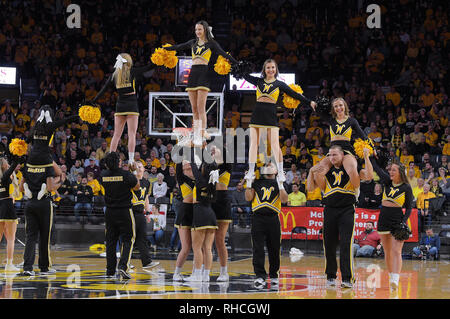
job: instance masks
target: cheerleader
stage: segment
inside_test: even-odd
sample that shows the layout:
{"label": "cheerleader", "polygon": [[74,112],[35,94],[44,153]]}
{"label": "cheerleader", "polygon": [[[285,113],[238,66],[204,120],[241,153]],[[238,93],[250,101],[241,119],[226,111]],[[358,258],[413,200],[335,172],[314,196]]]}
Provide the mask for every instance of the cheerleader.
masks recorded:
{"label": "cheerleader", "polygon": [[316,106],[316,102],[312,101],[291,89],[287,84],[281,81],[277,80],[278,72],[278,66],[274,59],[267,59],[264,63],[260,79],[252,76],[248,74],[244,74],[244,79],[256,86],[256,105],[253,111],[249,125],[250,129],[249,168],[244,178],[248,181],[254,179],[255,164],[257,159],[259,140],[261,135],[261,129],[268,129],[268,137],[271,147],[271,152],[275,160],[277,167],[279,180],[284,182],[285,178],[283,166],[283,156],[279,144],[279,132],[277,112],[277,107],[276,103],[281,92],[283,92],[307,105],[309,105],[314,109]]}
{"label": "cheerleader", "polygon": [[[48,105],[45,105],[40,108],[38,117],[35,125],[31,131],[27,142],[31,144],[31,149],[27,159],[26,166],[30,168],[43,168],[49,171],[49,175],[61,176],[63,173],[52,157],[53,152],[50,147],[55,131],[60,127],[66,124],[77,120],[79,116],[75,115],[62,119],[54,121],[54,113],[52,108]],[[37,195],[38,200],[42,198],[48,190],[46,183],[43,183],[40,191]],[[27,183],[23,184],[25,196],[30,200],[32,195]]]}
{"label": "cheerleader", "polygon": [[132,57],[127,53],[121,53],[116,58],[116,62],[114,66],[115,70],[108,78],[105,84],[92,101],[87,102],[95,103],[105,92],[109,86],[114,86],[118,92],[118,98],[115,111],[114,132],[110,147],[111,152],[116,152],[120,140],[124,129],[125,124],[127,124],[128,144],[128,163],[134,164],[134,156],[136,144],[136,133],[138,125],[139,109],[136,91],[136,80],[142,76],[146,72],[152,69],[153,65],[151,64],[141,67],[134,67]]}
{"label": "cheerleader", "polygon": [[232,220],[231,213],[231,204],[228,195],[228,187],[231,175],[232,165],[224,162],[222,154],[218,148],[213,148],[212,153],[213,158],[218,165],[219,173],[218,183],[216,183],[216,201],[212,203],[212,208],[215,213],[218,227],[217,231],[215,233],[215,243],[219,259],[220,267],[220,274],[216,281],[228,281],[229,277],[227,268],[228,252],[225,241],[226,234],[229,226]]}
{"label": "cheerleader", "polygon": [[[386,265],[389,272],[389,278],[390,288],[394,290],[398,288],[399,282],[399,277],[402,267],[402,248],[405,240],[409,238],[410,231],[406,223],[411,213],[413,205],[413,194],[406,175],[405,167],[400,163],[392,163],[388,172],[379,167],[375,159],[371,157],[372,166],[379,177],[384,187],[380,212],[378,222],[377,230],[379,234],[384,251]],[[403,207],[405,207],[405,213],[403,213]]]}
{"label": "cheerleader", "polygon": [[[329,120],[331,140],[331,146],[338,145],[343,149],[345,155],[344,156],[343,165],[346,172],[349,176],[352,184],[357,190],[357,199],[359,195],[360,179],[357,167],[357,162],[354,149],[352,145],[351,141],[358,137],[370,141],[367,136],[361,128],[357,120],[349,116],[349,106],[343,98],[335,98],[331,103],[331,114],[332,116]],[[329,170],[332,166],[327,156],[326,158],[320,162],[326,170]]]}
{"label": "cheerleader", "polygon": [[194,179],[191,166],[189,162],[184,160],[181,164],[176,164],[176,179],[180,189],[183,199],[182,203],[180,206],[174,225],[178,230],[181,243],[181,249],[178,254],[176,262],[176,266],[173,277],[173,281],[180,281],[185,280],[181,274],[181,270],[187,258],[192,247],[191,231],[193,215],[193,201]]}
{"label": "cheerleader", "polygon": [[4,234],[7,241],[7,261],[5,271],[20,271],[20,269],[14,266],[12,262],[13,261],[15,237],[18,221],[12,198],[9,193],[11,182],[14,186],[14,190],[13,197],[17,197],[16,193],[19,187],[17,179],[14,173],[14,171],[18,164],[18,160],[17,157],[13,157],[10,167],[5,158],[0,158],[0,232],[0,242],[3,235]]}
{"label": "cheerleader", "polygon": [[192,107],[193,117],[194,145],[200,146],[202,143],[202,135],[207,137],[205,130],[207,125],[206,106],[207,95],[210,90],[210,80],[208,66],[213,52],[218,54],[229,60],[233,63],[239,63],[231,55],[227,54],[213,38],[212,29],[206,21],[198,21],[195,26],[195,30],[196,38],[184,43],[163,48],[170,51],[191,50],[192,56],[192,67],[189,76],[186,91],[188,91],[189,99]]}
{"label": "cheerleader", "polygon": [[208,164],[204,162],[197,161],[194,155],[191,165],[193,174],[195,178],[195,187],[193,193],[193,216],[191,232],[192,234],[192,247],[194,255],[194,268],[191,276],[185,279],[187,281],[198,281],[209,282],[210,278],[210,272],[212,264],[212,247],[215,237],[215,233],[218,227],[217,224],[216,216],[210,204],[215,201],[216,195],[216,184],[218,181],[218,168],[216,163]]}

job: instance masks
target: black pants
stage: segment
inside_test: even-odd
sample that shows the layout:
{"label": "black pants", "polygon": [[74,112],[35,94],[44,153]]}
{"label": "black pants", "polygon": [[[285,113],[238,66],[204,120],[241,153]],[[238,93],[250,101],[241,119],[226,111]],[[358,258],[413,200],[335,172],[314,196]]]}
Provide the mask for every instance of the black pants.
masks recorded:
{"label": "black pants", "polygon": [[118,268],[123,270],[128,271],[128,265],[131,258],[133,247],[135,240],[135,226],[134,215],[131,208],[108,208],[107,206],[105,214],[106,238],[106,245],[107,275],[114,275],[116,270],[117,261],[116,250],[117,243],[120,236],[121,242],[121,254],[118,266]]}
{"label": "black pants", "polygon": [[264,245],[266,244],[268,252],[269,264],[269,274],[270,278],[278,278],[278,274],[280,266],[281,231],[280,223],[278,215],[274,213],[263,214],[257,212],[253,214],[252,221],[252,227],[251,231],[253,251],[253,267],[257,278],[261,277],[261,278],[266,279],[267,275],[264,265],[265,265],[265,258]]}
{"label": "black pants", "polygon": [[323,237],[324,249],[326,260],[326,267],[325,272],[327,276],[327,279],[336,279],[337,267],[336,250],[339,244],[340,256],[340,269],[343,281],[354,281],[353,272],[353,261],[352,248],[353,240],[354,220],[355,210],[353,205],[349,206],[337,208],[331,207],[324,207],[324,218]]}
{"label": "black pants", "polygon": [[142,266],[146,266],[152,262],[150,255],[146,237],[147,231],[147,223],[143,212],[134,212],[135,223],[136,237],[135,242],[136,246],[139,251],[142,264]]}
{"label": "black pants", "polygon": [[24,213],[26,222],[25,228],[26,236],[26,240],[24,254],[24,260],[23,271],[32,271],[35,259],[35,248],[39,237],[39,253],[38,266],[41,272],[48,271],[48,268],[51,267],[51,261],[49,253],[50,251],[50,241],[53,217],[53,207],[50,199],[43,199],[39,200],[35,199],[31,199],[26,202]]}

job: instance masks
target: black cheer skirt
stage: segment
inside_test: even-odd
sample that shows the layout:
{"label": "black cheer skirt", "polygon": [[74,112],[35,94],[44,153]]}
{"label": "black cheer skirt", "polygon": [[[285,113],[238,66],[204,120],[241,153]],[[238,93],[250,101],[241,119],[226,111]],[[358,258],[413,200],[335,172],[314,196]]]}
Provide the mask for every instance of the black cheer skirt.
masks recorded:
{"label": "black cheer skirt", "polygon": [[128,95],[120,95],[117,101],[116,106],[115,116],[137,115],[139,116],[139,109],[136,94],[130,94]]}
{"label": "black cheer skirt", "polygon": [[217,223],[216,216],[210,204],[198,203],[193,203],[193,217],[192,230],[213,229],[217,229]]}
{"label": "black cheer skirt", "polygon": [[208,65],[204,65],[200,64],[201,65],[192,65],[188,80],[188,85],[187,83],[186,91],[204,90],[209,91],[210,91],[210,79]]}
{"label": "black cheer skirt", "polygon": [[402,207],[390,207],[382,206],[380,212],[378,221],[377,230],[379,234],[387,234],[394,230],[398,228],[402,221],[404,215]]}
{"label": "black cheer skirt", "polygon": [[342,140],[338,140],[336,141],[331,141],[330,143],[330,147],[334,145],[338,145],[342,148],[345,155],[350,154],[348,155],[352,155],[356,157],[356,154],[353,146],[351,142],[349,141]]}
{"label": "black cheer skirt", "polygon": [[277,105],[274,103],[260,102],[256,102],[255,109],[254,107],[249,125],[249,127],[262,128],[278,128]]}
{"label": "black cheer skirt", "polygon": [[228,191],[226,190],[217,190],[216,193],[216,201],[211,204],[211,206],[216,216],[217,223],[218,222],[230,222],[232,221],[231,210],[231,203],[228,197]]}
{"label": "black cheer skirt", "polygon": [[18,220],[16,212],[14,207],[13,200],[10,198],[5,198],[7,199],[0,200],[0,222],[10,221],[14,221],[17,222]]}
{"label": "black cheer skirt", "polygon": [[193,217],[193,204],[191,203],[186,203],[182,202],[182,203],[179,207],[179,212],[178,210],[177,215],[174,226],[177,228],[190,228],[192,227]]}

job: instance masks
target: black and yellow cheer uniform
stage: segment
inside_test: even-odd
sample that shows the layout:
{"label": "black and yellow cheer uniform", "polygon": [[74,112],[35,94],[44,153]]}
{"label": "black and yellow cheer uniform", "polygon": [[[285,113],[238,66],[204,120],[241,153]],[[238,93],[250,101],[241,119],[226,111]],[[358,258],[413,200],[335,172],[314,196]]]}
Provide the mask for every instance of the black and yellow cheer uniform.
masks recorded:
{"label": "black and yellow cheer uniform", "polygon": [[[331,138],[330,146],[337,145],[341,146],[345,154],[349,154],[355,156],[355,152],[353,147],[353,143],[356,138],[360,138],[367,141],[368,137],[366,133],[362,130],[357,120],[351,117],[347,117],[345,121],[340,121],[328,115],[327,117],[330,127],[330,140]],[[337,137],[344,139],[338,140],[332,140]]]}
{"label": "black and yellow cheer uniform", "polygon": [[106,243],[107,275],[111,276],[115,274],[117,261],[116,256],[116,246],[120,236],[122,242],[121,255],[117,268],[128,272],[128,267],[131,257],[134,243],[136,238],[135,231],[135,222],[132,207],[132,201],[133,195],[132,190],[138,183],[136,176],[129,172],[119,168],[114,170],[106,170],[102,171],[100,181],[105,190],[105,197],[106,211],[105,210]]}
{"label": "black and yellow cheer uniform", "polygon": [[280,263],[281,233],[281,227],[279,217],[281,210],[280,190],[276,179],[265,179],[256,179],[252,184],[255,194],[251,204],[253,213],[252,218],[252,226],[251,230],[253,253],[253,266],[256,277],[266,279],[267,275],[264,265],[265,261],[264,245],[266,245],[268,251],[269,267],[269,275],[271,279],[278,278]]}
{"label": "black and yellow cheer uniform", "polygon": [[[375,159],[371,156],[370,160],[375,171],[380,178],[380,180],[384,188],[382,197],[382,201],[389,201],[398,205],[398,207],[393,207],[381,206],[377,227],[378,234],[387,234],[397,229],[402,222],[406,223],[411,213],[413,205],[413,200],[414,198],[410,184],[402,183],[398,185],[393,183],[388,173],[379,167]],[[403,213],[403,207],[405,207],[405,213]]]}
{"label": "black and yellow cheer uniform", "polygon": [[135,222],[135,233],[136,235],[135,242],[140,254],[140,258],[143,266],[144,267],[148,265],[152,262],[148,248],[146,236],[147,232],[147,222],[144,215],[145,211],[145,206],[144,208],[145,201],[150,191],[150,182],[144,178],[139,180],[140,184],[140,190],[132,190],[132,208],[134,216]]}
{"label": "black and yellow cheer uniform", "polygon": [[[204,163],[198,168],[194,161],[191,165],[193,174],[195,178],[195,185],[193,191],[193,197],[194,201],[193,208],[193,217],[191,230],[214,229],[218,229],[216,215],[212,208],[212,204],[216,199],[216,184],[209,183],[210,173],[213,169],[214,165],[210,165],[208,170],[206,167],[203,173],[201,172],[205,163]],[[214,168],[218,168],[216,164]]]}
{"label": "black and yellow cheer uniform", "polygon": [[[175,222],[174,226],[177,228],[191,228],[193,220],[193,202],[187,202],[183,201],[180,206]],[[176,177],[183,199],[189,196],[193,195],[193,191],[195,186],[195,181],[183,174],[182,163],[176,165]]]}
{"label": "black and yellow cheer uniform", "polygon": [[326,267],[325,272],[328,279],[336,279],[337,270],[336,249],[339,242],[340,258],[340,269],[343,281],[354,283],[353,262],[353,256],[352,251],[356,198],[355,189],[350,182],[350,179],[343,166],[336,168],[334,165],[325,176],[325,188],[322,201],[324,208],[323,244],[326,261]]}
{"label": "black and yellow cheer uniform", "polygon": [[[216,188],[216,201],[212,203],[212,208],[216,215],[217,222],[226,222],[230,223],[232,221],[231,210],[231,204],[228,192],[228,189],[224,189],[218,190]],[[223,163],[218,166],[219,170],[219,183],[228,187],[231,178],[232,164]]]}
{"label": "black and yellow cheer uniform", "polygon": [[13,200],[10,195],[11,176],[18,164],[18,161],[13,158],[10,167],[5,171],[0,179],[0,222],[10,221],[14,221],[17,223],[18,221],[15,208],[13,202]]}
{"label": "black and yellow cheer uniform", "polygon": [[[163,48],[170,51],[179,51],[191,49],[192,59],[199,58],[209,63],[213,52],[224,57],[233,63],[239,63],[231,55],[227,54],[215,40],[212,40],[200,45],[197,39],[193,39],[184,43]],[[208,65],[196,64],[197,65],[192,65],[188,80],[186,91],[195,90],[205,90],[210,91],[210,78]]]}
{"label": "black and yellow cheer uniform", "polygon": [[118,97],[116,105],[115,116],[138,115],[139,117],[139,109],[137,97],[136,92],[136,81],[146,72],[150,70],[154,67],[151,63],[150,65],[139,67],[132,67],[130,71],[130,76],[129,81],[126,82],[123,87],[116,87],[114,78],[113,74],[109,76],[104,85],[92,101],[94,103],[101,97],[109,86],[115,87],[118,93]]}
{"label": "black and yellow cheer uniform", "polygon": [[41,272],[47,272],[51,266],[50,251],[50,241],[53,218],[53,207],[50,193],[48,191],[40,200],[36,199],[43,183],[47,183],[47,177],[54,177],[54,172],[53,167],[30,167],[27,163],[22,170],[24,181],[28,186],[32,194],[32,198],[26,201],[24,212],[25,218],[25,224],[26,240],[24,254],[24,260],[23,271],[33,271],[33,266],[35,259],[35,248],[39,237],[39,255],[38,266]]}
{"label": "black and yellow cheer uniform", "polygon": [[276,104],[281,93],[285,93],[295,99],[300,100],[302,104],[310,105],[311,101],[301,94],[294,91],[285,83],[279,80],[275,80],[271,82],[267,82],[264,78],[260,78],[245,74],[244,79],[252,84],[256,85],[256,100],[261,97],[269,97],[274,103],[264,102],[259,102],[257,101],[251,117],[249,127],[278,127],[277,106]]}
{"label": "black and yellow cheer uniform", "polygon": [[32,128],[27,143],[31,144],[31,149],[27,159],[27,165],[30,167],[51,167],[53,162],[53,152],[50,147],[55,131],[60,127],[68,123],[79,120],[79,115],[74,115],[69,117],[47,123],[43,119],[44,123],[36,123],[36,126]]}

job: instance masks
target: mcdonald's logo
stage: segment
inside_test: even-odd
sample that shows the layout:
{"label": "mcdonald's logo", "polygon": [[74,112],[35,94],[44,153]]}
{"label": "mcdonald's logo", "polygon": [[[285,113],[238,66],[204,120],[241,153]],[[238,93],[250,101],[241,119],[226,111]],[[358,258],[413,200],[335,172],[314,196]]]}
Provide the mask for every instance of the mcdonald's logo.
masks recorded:
{"label": "mcdonald's logo", "polygon": [[283,228],[286,229],[287,227],[288,220],[289,216],[291,216],[292,222],[292,228],[296,227],[296,224],[295,217],[292,211],[289,211],[285,213],[282,211],[281,210],[280,214],[282,217]]}

